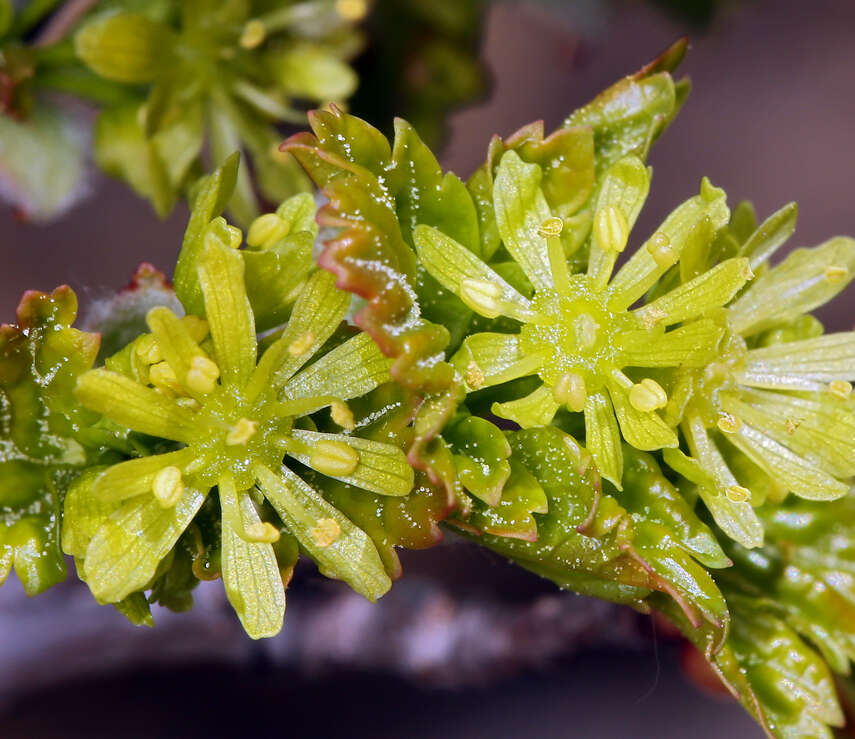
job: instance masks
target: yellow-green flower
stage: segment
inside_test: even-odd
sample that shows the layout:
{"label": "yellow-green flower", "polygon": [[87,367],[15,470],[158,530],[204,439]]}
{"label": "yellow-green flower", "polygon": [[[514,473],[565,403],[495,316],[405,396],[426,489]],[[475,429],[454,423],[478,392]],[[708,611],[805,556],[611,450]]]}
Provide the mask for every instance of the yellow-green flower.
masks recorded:
{"label": "yellow-green flower", "polygon": [[470,392],[536,374],[543,383],[525,398],[493,404],[492,412],[525,428],[549,424],[560,407],[585,414],[586,442],[603,476],[620,487],[622,470],[621,437],[637,449],[652,450],[679,445],[675,431],[665,423],[658,412],[669,400],[663,388],[651,375],[655,368],[703,367],[716,358],[723,327],[707,314],[728,302],[752,275],[746,259],[730,259],[649,305],[631,309],[692,244],[710,239],[730,218],[724,193],[704,179],[698,195],[681,204],[613,276],[612,272],[648,192],[650,172],[637,157],[622,158],[605,172],[593,204],[593,227],[586,273],[571,275],[560,235],[567,223],[551,212],[540,186],[542,168],[527,164],[512,150],[505,153],[498,167],[493,193],[497,225],[504,246],[534,288],[530,299],[474,254],[434,228],[419,226],[413,236],[422,264],[443,286],[457,294],[472,310],[489,319],[505,316],[518,322],[519,330],[477,333],[467,338],[452,360]]}
{"label": "yellow-green flower", "polygon": [[[678,373],[666,419],[681,426],[692,457],[667,449],[665,460],[694,483],[720,528],[744,546],[755,547],[763,543],[763,527],[753,509],[767,499],[780,500],[789,493],[811,500],[827,500],[842,497],[849,491],[855,470],[855,413],[850,384],[855,378],[855,332],[824,334],[821,323],[807,313],[836,296],[855,277],[855,241],[840,236],[812,249],[799,249],[760,276],[726,308],[727,333],[718,356],[705,367]],[[773,221],[784,219],[783,209],[755,231],[754,242],[773,231]],[[756,269],[762,269],[770,252],[761,251],[751,259]],[[750,256],[753,239],[749,239],[741,251]],[[769,239],[774,251],[784,238]]]}
{"label": "yellow-green flower", "polygon": [[[91,509],[104,512],[91,536],[80,534],[91,522],[66,506],[65,550],[82,559],[82,574],[100,602],[117,602],[149,586],[161,562],[193,519],[211,489],[217,488],[222,517],[222,573],[227,595],[251,637],[268,636],[280,631],[285,605],[284,587],[272,545],[282,535],[293,535],[325,574],[342,579],[372,601],[387,591],[391,584],[372,540],[299,475],[300,465],[374,493],[405,497],[413,488],[413,473],[399,447],[350,435],[317,432],[307,415],[330,405],[334,422],[348,430],[354,422],[346,402],[388,380],[388,363],[367,335],[359,333],[311,361],[334,334],[349,307],[350,296],[335,289],[333,276],[319,271],[309,278],[282,334],[256,361],[258,349],[254,319],[244,284],[244,263],[239,252],[217,237],[216,221],[208,231],[197,269],[206,315],[180,318],[164,307],[151,310],[146,320],[152,332],[139,338],[105,368],[84,373],[77,385],[78,400],[117,423],[139,433],[173,442],[170,451],[117,464],[99,473],[91,486]],[[283,456],[300,464],[283,463]]]}

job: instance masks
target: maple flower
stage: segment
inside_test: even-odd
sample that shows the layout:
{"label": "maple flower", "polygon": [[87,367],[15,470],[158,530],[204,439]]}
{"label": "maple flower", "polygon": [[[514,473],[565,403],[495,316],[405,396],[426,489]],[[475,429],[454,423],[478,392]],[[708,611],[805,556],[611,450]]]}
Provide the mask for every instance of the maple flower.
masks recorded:
{"label": "maple flower", "polygon": [[715,359],[724,327],[705,314],[727,303],[752,275],[746,259],[730,259],[650,304],[631,309],[678,259],[687,246],[710,239],[730,218],[723,191],[703,180],[699,194],[680,205],[616,273],[611,275],[648,192],[650,172],[634,155],[618,161],[605,172],[593,208],[593,227],[586,273],[571,274],[560,235],[565,221],[552,214],[540,186],[542,168],[527,164],[512,150],[502,155],[493,190],[497,225],[503,244],[534,289],[530,299],[474,254],[436,229],[420,225],[413,236],[423,266],[445,287],[457,294],[468,307],[488,319],[504,316],[519,322],[519,329],[478,333],[468,337],[451,361],[463,377],[469,392],[536,374],[543,383],[525,398],[493,404],[492,412],[525,428],[548,425],[560,408],[584,413],[587,445],[603,476],[620,488],[622,472],[621,438],[641,451],[678,446],[677,433],[664,422],[658,411],[669,403],[665,390],[651,375],[656,368],[703,367]]}
{"label": "maple flower", "polygon": [[[391,584],[372,540],[301,477],[299,465],[282,464],[285,456],[337,480],[381,495],[406,496],[413,488],[413,473],[399,447],[350,435],[317,432],[306,416],[329,405],[337,425],[353,428],[347,402],[388,380],[388,362],[365,333],[354,336],[309,363],[339,326],[349,306],[350,296],[335,289],[333,276],[319,271],[309,278],[280,337],[256,361],[258,349],[253,313],[245,290],[243,261],[239,252],[217,236],[211,228],[197,266],[206,317],[178,316],[162,306],[151,310],[146,318],[150,330],[106,368],[91,370],[80,377],[75,393],[83,404],[133,431],[173,442],[170,451],[119,463],[100,472],[91,488],[92,507],[110,505],[81,552],[83,577],[100,602],[118,602],[147,586],[212,489],[216,487],[222,516],[222,574],[227,594],[248,633],[256,638],[279,632],[285,608],[284,588],[273,545],[282,534],[293,536],[324,573],[344,580],[372,601],[385,593]],[[68,507],[64,540],[79,539],[86,517],[69,521]],[[262,503],[265,499],[277,514],[277,521]]]}
{"label": "maple flower", "polygon": [[[831,500],[847,495],[855,469],[855,405],[851,396],[855,370],[855,331],[824,334],[822,324],[807,313],[834,298],[855,276],[855,240],[838,236],[814,248],[796,250],[776,266],[763,273],[725,309],[727,330],[719,355],[705,367],[677,372],[667,419],[680,426],[688,443],[690,457],[677,450],[666,450],[665,461],[698,486],[699,493],[721,529],[748,548],[763,544],[763,527],[754,509],[766,500],[779,501],[789,493],[809,500]],[[755,241],[773,229],[765,224],[757,228]],[[751,260],[760,268],[770,253]],[[773,251],[786,238],[774,239]],[[768,221],[784,217],[784,209]],[[741,251],[752,251],[750,242]]]}

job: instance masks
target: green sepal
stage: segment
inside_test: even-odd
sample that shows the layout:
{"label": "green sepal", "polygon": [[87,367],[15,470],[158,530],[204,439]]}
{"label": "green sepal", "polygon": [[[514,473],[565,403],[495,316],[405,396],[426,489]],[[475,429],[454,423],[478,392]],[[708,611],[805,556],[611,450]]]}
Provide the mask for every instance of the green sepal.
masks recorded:
{"label": "green sepal", "polygon": [[508,460],[511,450],[503,432],[488,420],[472,416],[468,416],[450,424],[443,432],[444,438],[451,444],[459,481],[468,492],[489,506],[494,507],[500,503],[504,486],[511,473],[511,466]]}

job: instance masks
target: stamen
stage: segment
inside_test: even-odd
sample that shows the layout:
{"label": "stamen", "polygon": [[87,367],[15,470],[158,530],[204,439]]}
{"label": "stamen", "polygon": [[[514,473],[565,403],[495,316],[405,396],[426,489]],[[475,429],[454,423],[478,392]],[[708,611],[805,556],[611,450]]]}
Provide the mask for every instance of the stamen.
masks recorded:
{"label": "stamen", "polygon": [[175,466],[167,466],[160,470],[155,476],[152,486],[152,491],[155,497],[163,508],[172,508],[177,504],[184,492],[184,485],[181,470]]}
{"label": "stamen", "polygon": [[246,537],[248,541],[263,543],[275,543],[280,537],[280,531],[274,526],[268,522],[257,522],[245,527]]}
{"label": "stamen", "polygon": [[558,217],[550,217],[545,220],[538,229],[540,235],[547,237],[559,236],[563,229],[564,224],[562,219]]}
{"label": "stamen", "polygon": [[834,265],[828,265],[824,271],[824,276],[827,282],[834,284],[838,284],[846,280],[849,275],[849,271],[846,266]]}
{"label": "stamen", "polygon": [[327,518],[322,518],[317,521],[317,526],[311,530],[312,535],[317,545],[323,548],[327,547],[334,543],[341,536],[341,527],[335,519]]}
{"label": "stamen", "polygon": [[263,22],[257,19],[254,19],[247,22],[244,28],[239,41],[241,47],[245,49],[253,49],[259,46],[265,39],[267,34],[265,26]]}
{"label": "stamen", "polygon": [[218,365],[209,358],[201,356],[196,356],[191,360],[190,367],[187,373],[185,381],[187,388],[193,392],[201,394],[207,394],[213,391],[216,386],[216,382],[220,375],[220,371]]}
{"label": "stamen", "polygon": [[629,392],[629,400],[631,405],[637,410],[641,412],[651,412],[666,406],[668,401],[667,395],[663,388],[657,382],[650,378],[645,378],[640,383],[633,385]]}
{"label": "stamen", "polygon": [[314,335],[311,331],[307,331],[295,338],[288,348],[288,352],[293,356],[298,357],[303,355],[310,350],[315,339]]}
{"label": "stamen", "polygon": [[625,217],[622,211],[613,205],[597,210],[594,221],[594,232],[597,242],[602,249],[607,251],[622,252],[626,246],[629,234],[629,228]]}
{"label": "stamen", "polygon": [[836,380],[829,383],[828,388],[829,392],[843,399],[846,399],[850,397],[853,388],[851,383],[843,380]]}
{"label": "stamen", "polygon": [[584,379],[581,375],[575,372],[570,372],[561,376],[552,388],[553,397],[557,403],[564,405],[570,410],[576,412],[580,412],[584,410],[587,398],[587,392]]}
{"label": "stamen", "polygon": [[137,342],[134,351],[146,364],[152,365],[162,361],[163,357],[160,347],[155,337],[150,334],[146,334]]}
{"label": "stamen", "polygon": [[729,500],[736,502],[744,502],[750,499],[751,494],[749,489],[738,485],[725,487],[725,493]]}
{"label": "stamen", "polygon": [[475,390],[480,389],[484,384],[486,378],[480,366],[473,360],[468,363],[465,374],[465,381],[468,386]]}
{"label": "stamen", "polygon": [[730,413],[724,413],[717,421],[717,426],[723,433],[732,434],[736,433],[741,429],[743,424],[740,418]]}
{"label": "stamen", "polygon": [[255,219],[250,226],[247,236],[247,244],[252,247],[266,249],[271,247],[279,240],[288,234],[290,225],[275,213],[267,213]]}
{"label": "stamen", "polygon": [[461,282],[460,291],[460,296],[463,302],[471,309],[489,318],[497,318],[501,313],[499,299],[502,291],[499,286],[485,280],[480,279],[466,278]]}
{"label": "stamen", "polygon": [[582,313],[575,318],[573,325],[577,343],[582,350],[590,350],[594,348],[596,344],[599,325],[592,316],[586,313]]}
{"label": "stamen", "polygon": [[258,426],[258,422],[241,417],[226,437],[225,443],[229,446],[244,445],[253,437],[257,430]]}
{"label": "stamen", "polygon": [[344,442],[329,440],[323,440],[316,443],[312,449],[309,461],[309,465],[314,469],[323,474],[335,477],[341,477],[350,475],[355,471],[359,463],[360,455],[357,451]]}
{"label": "stamen", "polygon": [[149,376],[150,382],[158,389],[173,391],[178,388],[178,381],[174,371],[166,361],[162,361],[150,367]]}
{"label": "stamen", "polygon": [[669,238],[663,232],[656,232],[648,243],[647,248],[657,265],[662,268],[667,268],[673,265],[678,259],[678,253],[671,247]]}
{"label": "stamen", "polygon": [[350,408],[345,402],[336,400],[331,403],[331,416],[334,423],[347,430],[351,430],[355,428],[355,421],[354,416]]}

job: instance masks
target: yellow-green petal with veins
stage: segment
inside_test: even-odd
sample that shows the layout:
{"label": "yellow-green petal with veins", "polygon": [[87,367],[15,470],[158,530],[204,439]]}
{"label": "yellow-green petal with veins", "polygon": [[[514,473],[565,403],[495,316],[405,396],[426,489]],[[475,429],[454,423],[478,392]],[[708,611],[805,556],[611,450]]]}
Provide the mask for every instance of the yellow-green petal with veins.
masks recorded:
{"label": "yellow-green petal with veins", "polygon": [[106,469],[98,475],[92,488],[92,494],[102,500],[119,501],[139,495],[152,492],[152,485],[158,472],[168,466],[175,466],[181,470],[198,457],[198,452],[190,447],[186,447],[177,451],[134,459],[119,463]]}
{"label": "yellow-green petal with veins", "polygon": [[618,489],[622,490],[623,459],[620,434],[611,401],[604,391],[587,396],[584,409],[586,440],[585,446],[593,457],[601,476],[613,483]]}
{"label": "yellow-green petal with veins", "polygon": [[257,466],[254,471],[260,488],[288,528],[326,576],[346,581],[356,592],[373,601],[385,594],[392,585],[374,544],[368,535],[354,524],[297,475],[286,467],[282,467],[278,474],[263,466]]}
{"label": "yellow-green petal with veins", "polygon": [[469,336],[451,360],[451,363],[464,379],[467,389],[472,391],[498,384],[536,373],[546,359],[543,353],[533,352],[527,354],[522,352],[519,335],[511,334],[483,332]]}
{"label": "yellow-green petal with veins", "polygon": [[309,360],[334,332],[345,317],[351,301],[351,294],[335,288],[335,276],[321,269],[311,276],[296,302],[283,336],[274,343],[264,352],[253,374],[246,393],[250,400],[254,399],[269,387],[280,387]]}
{"label": "yellow-green petal with veins", "polygon": [[68,555],[80,558],[84,556],[90,541],[104,521],[121,506],[121,502],[106,501],[93,494],[93,486],[104,468],[97,467],[86,471],[73,482],[66,493],[63,510],[61,538],[63,552]]}
{"label": "yellow-green petal with veins", "polygon": [[787,323],[831,300],[855,277],[855,240],[844,237],[836,237],[812,249],[799,249],[793,252],[782,262],[755,280],[749,289],[728,308],[728,315],[733,331],[747,337],[774,325]]}
{"label": "yellow-green petal with veins", "polygon": [[751,269],[757,269],[763,265],[792,234],[795,230],[798,213],[798,207],[795,202],[791,202],[774,213],[758,226],[741,247],[740,256],[749,258]]}
{"label": "yellow-green petal with veins", "polygon": [[649,331],[641,330],[624,332],[618,335],[616,343],[622,361],[626,366],[645,367],[702,367],[716,359],[718,345],[723,334],[723,328],[717,325],[711,319],[701,319],[687,324],[662,335],[652,335]]}
{"label": "yellow-green petal with veins", "polygon": [[256,366],[257,342],[253,315],[244,284],[244,263],[238,251],[213,240],[209,240],[199,261],[198,270],[199,280],[205,303],[205,310],[214,346],[216,361],[220,370],[222,383],[228,388],[238,388],[246,384]]}
{"label": "yellow-green petal with veins", "polygon": [[198,436],[199,429],[198,422],[193,413],[160,393],[120,374],[102,369],[87,371],[79,378],[75,392],[79,401],[88,407],[103,414],[116,423],[138,432],[175,441],[188,443]]}
{"label": "yellow-green petal with veins", "polygon": [[506,249],[523,270],[536,290],[552,289],[554,285],[548,254],[546,238],[539,232],[542,226],[552,215],[540,185],[542,170],[538,165],[525,163],[512,148],[503,155],[498,167],[494,184],[493,195],[497,227]]}
{"label": "yellow-green petal with veins", "polygon": [[244,506],[243,514],[237,498],[239,494],[235,489],[233,481],[228,477],[220,480],[219,489],[222,514],[222,577],[227,596],[248,635],[254,639],[274,636],[281,631],[286,604],[285,590],[272,545],[266,542],[247,542],[240,534],[247,526],[260,525],[261,521],[253,506]]}
{"label": "yellow-green petal with veins", "polygon": [[726,305],[752,276],[747,259],[733,258],[724,261],[634,312],[643,324],[668,326],[679,322],[702,316],[712,309]]}
{"label": "yellow-green petal with veins", "polygon": [[635,448],[646,451],[651,451],[666,447],[678,447],[678,440],[673,430],[669,428],[655,411],[639,411],[630,403],[628,391],[610,379],[608,383],[609,394],[613,404],[620,429],[624,439]]}
{"label": "yellow-green petal with veins", "polygon": [[560,406],[554,399],[552,390],[545,385],[541,386],[525,397],[511,401],[494,403],[491,410],[494,415],[513,421],[523,428],[533,428],[549,425]]}
{"label": "yellow-green petal with veins", "polygon": [[389,373],[391,361],[383,355],[369,334],[361,333],[346,341],[317,360],[286,382],[282,390],[282,396],[290,400],[318,397],[334,397],[340,400],[346,400],[363,395],[391,379]]}
{"label": "yellow-green petal with veins", "polygon": [[[354,470],[348,474],[329,476],[362,489],[383,495],[396,496],[406,496],[412,491],[414,484],[414,473],[404,454],[397,446],[358,437],[296,429],[291,432],[291,436],[311,448],[322,442],[336,442],[345,444],[358,453],[358,461]],[[313,467],[311,453],[287,451],[288,455],[307,465]],[[326,474],[323,470],[317,470]]]}
{"label": "yellow-green petal with veins", "polygon": [[190,523],[205,499],[206,491],[187,487],[175,507],[164,508],[154,496],[142,496],[128,501],[104,522],[92,539],[86,551],[84,565],[86,581],[98,601],[113,603],[121,600],[131,593],[146,587],[154,575],[160,562],[169,552]]}
{"label": "yellow-green petal with veins", "polygon": [[712,186],[705,177],[701,185],[700,194],[688,200],[671,213],[645,244],[641,246],[616,274],[610,285],[611,298],[610,305],[615,309],[626,309],[642,296],[679,258],[680,254],[689,241],[696,227],[707,228],[713,233],[727,223],[729,214],[724,191]]}
{"label": "yellow-green petal with veins", "polygon": [[413,240],[420,259],[426,270],[443,286],[460,297],[470,309],[489,318],[505,315],[522,321],[532,316],[530,302],[476,255],[445,234],[430,226],[418,225],[413,233]]}

